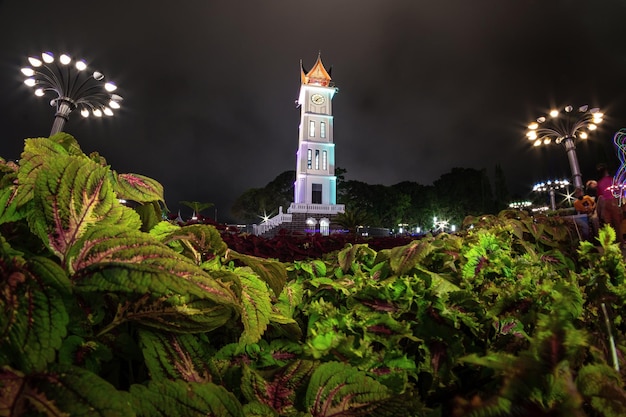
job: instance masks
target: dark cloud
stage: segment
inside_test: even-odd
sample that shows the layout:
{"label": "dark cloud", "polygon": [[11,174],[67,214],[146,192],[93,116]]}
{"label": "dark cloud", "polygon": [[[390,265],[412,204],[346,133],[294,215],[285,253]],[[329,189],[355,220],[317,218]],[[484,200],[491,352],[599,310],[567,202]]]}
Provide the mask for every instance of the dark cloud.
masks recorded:
{"label": "dark cloud", "polygon": [[524,138],[524,126],[552,105],[591,103],[607,112],[605,127],[590,143],[578,145],[583,176],[594,176],[593,165],[601,159],[617,164],[611,140],[612,134],[626,123],[626,49],[625,2],[606,0],[601,8],[589,1],[575,0],[506,2],[501,0],[426,2],[410,0],[321,0],[311,4],[273,0],[260,2],[192,1],[182,2],[112,0],[97,6],[73,0],[22,2],[0,1],[0,106],[0,156],[17,158],[25,137],[48,135],[54,114],[46,102],[31,96],[21,82],[19,71],[27,56],[44,50],[65,51],[84,58],[117,82],[125,99],[122,110],[111,120],[86,120],[73,116],[65,129],[76,136],[85,152],[99,151],[117,171],[146,174],[164,183],[169,207],[176,210],[181,199],[215,203],[224,219],[233,200],[248,188],[261,187],[285,170],[294,169],[299,113],[294,104],[299,88],[299,60],[311,67],[319,50],[340,91],[334,101],[337,165],[348,170],[347,178],[388,185],[407,180],[428,185],[455,166],[492,170],[500,163],[514,192],[527,193],[533,183],[547,176],[570,176],[567,158],[563,149],[530,149]]}

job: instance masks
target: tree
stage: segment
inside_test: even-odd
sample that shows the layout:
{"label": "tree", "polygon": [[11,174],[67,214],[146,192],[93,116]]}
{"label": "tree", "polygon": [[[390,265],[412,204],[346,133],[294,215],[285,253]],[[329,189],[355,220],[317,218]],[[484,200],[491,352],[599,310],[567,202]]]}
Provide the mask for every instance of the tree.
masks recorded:
{"label": "tree", "polygon": [[480,170],[469,168],[453,168],[450,172],[443,175],[434,182],[437,203],[439,207],[448,209],[447,218],[454,224],[460,224],[467,215],[477,215],[491,213],[493,212],[493,198],[489,180],[484,169]]}
{"label": "tree", "polygon": [[369,225],[370,221],[369,215],[365,212],[361,210],[357,209],[355,210],[346,211],[337,215],[333,218],[333,222],[345,229],[349,230],[349,233],[355,235],[359,227]]}
{"label": "tree", "polygon": [[248,189],[240,196],[235,201],[231,209],[231,214],[239,221],[247,223],[251,223],[258,222],[259,216],[271,213],[277,213],[279,207],[288,207],[293,200],[293,193],[295,177],[295,171],[285,171],[277,176],[274,180],[270,181],[265,187]]}
{"label": "tree", "polygon": [[495,207],[495,211],[499,212],[500,211],[507,208],[509,203],[511,199],[509,191],[507,186],[505,177],[504,172],[500,164],[496,164],[495,168],[494,179],[494,189],[495,199],[494,203]]}
{"label": "tree", "polygon": [[180,204],[182,204],[192,209],[193,211],[193,215],[196,216],[200,214],[202,210],[204,210],[214,206],[214,205],[215,204],[206,202],[204,203],[193,201],[180,201]]}

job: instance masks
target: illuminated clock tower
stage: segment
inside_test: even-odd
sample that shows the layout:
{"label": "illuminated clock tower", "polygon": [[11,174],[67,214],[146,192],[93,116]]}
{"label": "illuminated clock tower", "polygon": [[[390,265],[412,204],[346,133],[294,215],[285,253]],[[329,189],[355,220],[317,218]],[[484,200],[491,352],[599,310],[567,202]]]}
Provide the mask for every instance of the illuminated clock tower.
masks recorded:
{"label": "illuminated clock tower", "polygon": [[[299,130],[299,142],[296,160],[296,175],[294,187],[294,200],[287,213],[325,214],[330,215],[344,212],[344,205],[336,205],[335,147],[333,135],[333,125],[332,100],[337,90],[331,82],[330,74],[325,68],[319,55],[311,71],[307,72],[301,64],[301,86],[297,103],[301,110]],[[320,216],[315,216],[309,220],[314,220]]]}

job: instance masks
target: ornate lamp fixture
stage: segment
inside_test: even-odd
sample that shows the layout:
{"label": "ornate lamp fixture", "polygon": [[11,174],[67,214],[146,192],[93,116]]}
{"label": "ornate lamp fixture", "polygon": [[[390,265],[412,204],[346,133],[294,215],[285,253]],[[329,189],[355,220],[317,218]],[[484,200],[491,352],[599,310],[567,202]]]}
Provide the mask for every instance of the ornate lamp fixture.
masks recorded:
{"label": "ornate lamp fixture", "polygon": [[75,61],[67,54],[61,54],[57,60],[51,52],[43,52],[40,57],[28,57],[29,65],[20,70],[26,77],[24,83],[34,89],[35,95],[42,96],[51,91],[55,96],[50,102],[51,106],[56,107],[55,117],[50,136],[61,131],[73,110],[78,109],[83,117],[96,116],[94,117],[112,116],[114,110],[119,109],[122,97],[113,93],[118,88],[113,82],[105,81],[104,73],[90,70],[84,60],[80,59]]}
{"label": "ornate lamp fixture", "polygon": [[590,133],[597,129],[597,125],[602,122],[603,115],[598,108],[589,109],[588,105],[580,106],[576,112],[570,104],[562,110],[551,110],[548,117],[542,116],[536,119],[536,121],[529,124],[526,136],[532,141],[534,146],[548,145],[553,141],[558,144],[564,143],[566,150],[572,173],[573,181],[575,187],[583,188],[583,184],[577,157],[575,150],[575,139],[587,139]]}

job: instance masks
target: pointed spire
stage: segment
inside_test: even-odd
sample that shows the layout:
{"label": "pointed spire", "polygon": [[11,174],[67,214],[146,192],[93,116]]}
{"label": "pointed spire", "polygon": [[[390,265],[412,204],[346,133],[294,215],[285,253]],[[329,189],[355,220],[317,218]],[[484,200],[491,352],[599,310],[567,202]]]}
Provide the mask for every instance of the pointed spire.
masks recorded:
{"label": "pointed spire", "polygon": [[312,69],[307,72],[302,64],[302,60],[300,61],[301,69],[301,84],[310,84],[324,86],[329,86],[331,80],[331,76],[324,66],[321,59],[321,50],[318,54],[317,59]]}

